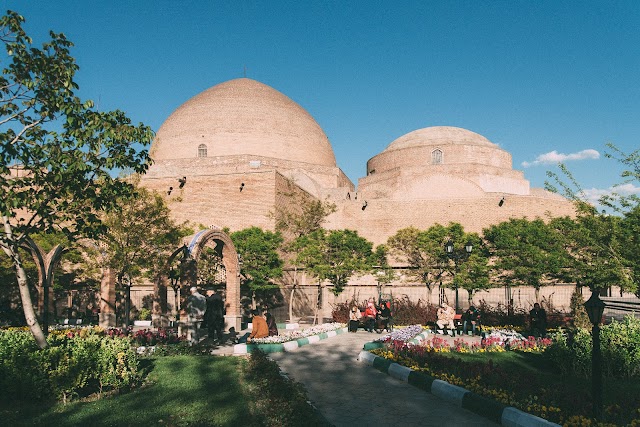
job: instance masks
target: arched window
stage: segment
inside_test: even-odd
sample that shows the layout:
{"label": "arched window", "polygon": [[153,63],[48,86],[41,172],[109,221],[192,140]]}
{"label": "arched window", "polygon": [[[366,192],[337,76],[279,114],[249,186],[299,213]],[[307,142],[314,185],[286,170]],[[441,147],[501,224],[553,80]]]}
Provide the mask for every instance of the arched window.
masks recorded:
{"label": "arched window", "polygon": [[437,149],[432,152],[432,164],[442,164],[443,162],[443,152],[439,149]]}
{"label": "arched window", "polygon": [[200,144],[198,147],[198,157],[207,157],[207,146],[204,144]]}

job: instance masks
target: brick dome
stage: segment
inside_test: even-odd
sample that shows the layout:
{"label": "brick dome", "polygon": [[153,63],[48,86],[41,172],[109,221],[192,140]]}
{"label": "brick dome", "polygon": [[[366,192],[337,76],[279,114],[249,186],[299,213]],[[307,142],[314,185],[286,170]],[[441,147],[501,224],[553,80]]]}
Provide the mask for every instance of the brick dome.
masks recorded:
{"label": "brick dome", "polygon": [[494,147],[498,147],[484,137],[474,132],[462,128],[446,126],[434,126],[413,131],[400,137],[392,142],[384,151],[389,151],[421,146],[430,146],[446,144],[455,144],[476,145]]}
{"label": "brick dome", "polygon": [[400,168],[425,167],[429,168],[456,165],[467,167],[471,165],[481,165],[511,170],[512,166],[511,155],[507,152],[481,135],[462,128],[443,126],[436,126],[416,130],[402,136],[392,142],[379,154],[370,159],[367,164],[367,173],[379,173]]}
{"label": "brick dome", "polygon": [[271,87],[251,79],[241,78],[218,84],[191,98],[170,115],[158,131],[150,152],[153,159],[157,161],[203,157],[213,157],[251,155],[332,167],[336,167],[335,155],[325,133],[309,113],[294,101]]}

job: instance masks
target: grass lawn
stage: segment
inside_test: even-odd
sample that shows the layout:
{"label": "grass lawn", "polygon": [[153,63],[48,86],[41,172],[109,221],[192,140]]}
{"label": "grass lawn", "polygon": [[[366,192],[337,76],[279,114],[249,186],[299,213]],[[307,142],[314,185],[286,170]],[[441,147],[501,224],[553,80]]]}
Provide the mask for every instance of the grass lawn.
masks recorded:
{"label": "grass lawn", "polygon": [[242,384],[241,364],[247,362],[242,358],[228,357],[173,356],[142,360],[141,367],[148,371],[148,385],[129,393],[106,397],[92,401],[74,402],[66,405],[58,404],[51,406],[19,404],[4,402],[0,403],[0,424],[15,426],[93,426],[128,426],[133,425],[200,426],[252,426],[257,425],[250,411],[247,395]]}

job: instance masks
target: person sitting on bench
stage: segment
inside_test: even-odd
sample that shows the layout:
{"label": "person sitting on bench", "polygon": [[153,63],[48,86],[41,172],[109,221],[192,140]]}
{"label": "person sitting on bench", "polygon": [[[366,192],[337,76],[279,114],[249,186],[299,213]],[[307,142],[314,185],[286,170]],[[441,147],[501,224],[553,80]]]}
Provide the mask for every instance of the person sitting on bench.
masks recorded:
{"label": "person sitting on bench", "polygon": [[349,332],[353,332],[353,333],[357,332],[360,320],[362,316],[362,315],[359,309],[355,304],[351,309],[350,313],[349,314]]}
{"label": "person sitting on bench", "polygon": [[466,335],[469,328],[472,330],[472,334],[475,335],[476,333],[476,329],[480,324],[480,316],[478,310],[474,306],[470,306],[463,315],[463,334]]}
{"label": "person sitting on bench", "polygon": [[439,329],[445,329],[447,326],[452,332],[455,336],[455,326],[454,324],[455,310],[451,307],[445,302],[443,302],[440,307],[437,311],[437,321],[436,323]]}
{"label": "person sitting on bench", "polygon": [[389,325],[391,316],[391,312],[389,306],[389,302],[381,302],[378,309],[378,327],[380,330],[384,329],[390,332],[390,328]]}
{"label": "person sitting on bench", "polygon": [[374,303],[373,298],[370,298],[367,304],[364,315],[366,328],[369,332],[373,332],[374,327],[377,314],[377,311]]}

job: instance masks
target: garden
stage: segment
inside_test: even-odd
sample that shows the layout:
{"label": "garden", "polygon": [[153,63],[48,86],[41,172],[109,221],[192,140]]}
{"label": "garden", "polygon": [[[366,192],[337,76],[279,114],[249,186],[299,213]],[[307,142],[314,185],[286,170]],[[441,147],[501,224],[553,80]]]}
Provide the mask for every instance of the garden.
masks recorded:
{"label": "garden", "polygon": [[420,372],[433,379],[440,379],[501,403],[565,426],[577,426],[640,425],[640,320],[628,317],[621,322],[614,321],[602,327],[601,338],[604,379],[604,415],[600,423],[592,419],[591,378],[591,331],[581,328],[556,328],[545,339],[522,335],[511,327],[486,327],[484,337],[480,343],[472,344],[459,338],[452,343],[436,335],[418,342],[412,338],[425,331],[422,325],[414,325],[394,331],[378,339],[384,347],[370,350],[373,354]]}
{"label": "garden", "polygon": [[[321,414],[308,404],[305,392],[302,386],[280,375],[278,366],[261,351],[255,349],[249,357],[211,357],[207,346],[190,346],[183,339],[163,330],[142,330],[130,335],[120,328],[93,328],[52,329],[47,339],[49,346],[39,351],[31,334],[23,328],[11,328],[0,331],[0,416],[7,425],[130,425],[144,423],[152,425],[211,425],[292,426],[310,422],[317,425],[326,424]],[[153,345],[153,355],[138,354],[137,348]]]}

